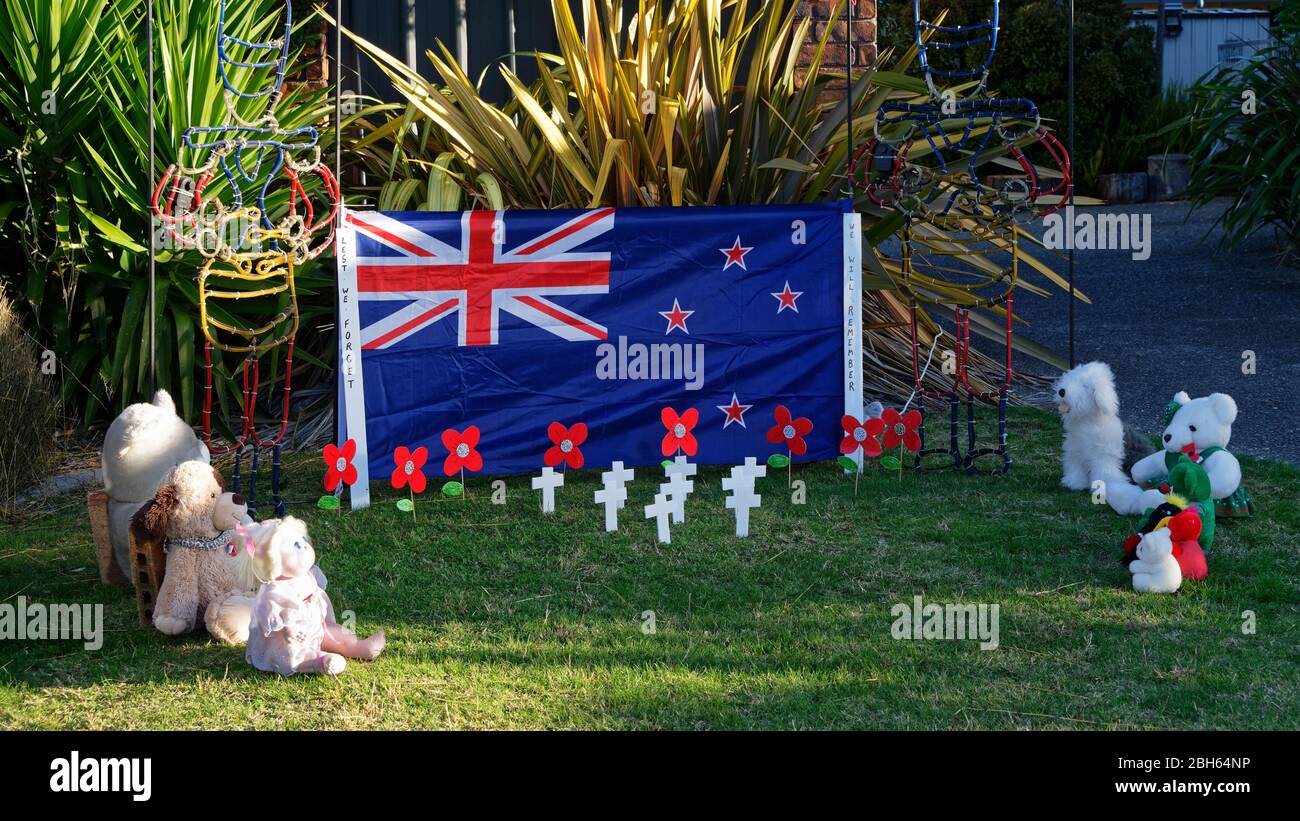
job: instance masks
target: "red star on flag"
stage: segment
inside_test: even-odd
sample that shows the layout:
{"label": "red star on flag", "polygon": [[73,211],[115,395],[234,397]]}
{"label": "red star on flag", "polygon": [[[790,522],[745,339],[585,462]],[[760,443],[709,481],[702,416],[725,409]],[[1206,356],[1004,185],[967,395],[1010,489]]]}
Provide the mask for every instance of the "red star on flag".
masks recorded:
{"label": "red star on flag", "polygon": [[778,314],[788,308],[798,313],[798,309],[796,303],[797,298],[804,293],[791,291],[788,281],[786,281],[783,292],[774,292],[770,294],[774,297],[778,299],[779,304],[778,309]]}
{"label": "red star on flag", "polygon": [[739,403],[736,394],[733,392],[730,405],[714,406],[726,414],[726,418],[724,422],[724,430],[733,422],[739,423],[742,427],[746,427],[743,414],[753,406]]}
{"label": "red star on flag", "polygon": [[743,269],[747,270],[744,259],[745,255],[753,249],[752,247],[746,247],[742,246],[739,236],[737,236],[734,245],[730,248],[718,249],[726,255],[727,259],[724,265],[724,271],[734,264],[738,265]]}
{"label": "red star on flag", "polygon": [[673,307],[671,311],[659,312],[661,316],[668,320],[668,324],[665,334],[669,333],[676,328],[680,328],[685,333],[690,334],[686,324],[686,319],[696,311],[692,310],[688,311],[681,309],[677,299],[674,299]]}

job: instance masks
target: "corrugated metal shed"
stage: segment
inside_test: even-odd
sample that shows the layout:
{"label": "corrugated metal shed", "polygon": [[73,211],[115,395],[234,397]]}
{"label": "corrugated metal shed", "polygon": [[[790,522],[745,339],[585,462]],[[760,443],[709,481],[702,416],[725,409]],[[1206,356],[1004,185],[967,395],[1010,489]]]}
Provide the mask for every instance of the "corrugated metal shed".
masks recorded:
{"label": "corrugated metal shed", "polygon": [[[1166,4],[1167,14],[1178,13],[1178,32],[1171,31],[1165,40],[1164,61],[1164,88],[1190,86],[1205,74],[1223,64],[1249,57],[1269,40],[1270,12],[1264,8],[1182,8],[1180,4]],[[1134,14],[1135,24],[1155,27],[1155,9],[1135,9]]]}

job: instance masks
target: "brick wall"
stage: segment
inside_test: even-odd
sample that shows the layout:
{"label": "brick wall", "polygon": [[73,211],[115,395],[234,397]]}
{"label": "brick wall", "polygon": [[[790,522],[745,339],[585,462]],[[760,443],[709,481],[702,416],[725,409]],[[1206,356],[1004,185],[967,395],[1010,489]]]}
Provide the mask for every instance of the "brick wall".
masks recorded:
{"label": "brick wall", "polygon": [[[324,18],[316,20],[312,25],[301,28],[294,35],[294,45],[301,43],[303,50],[297,62],[289,66],[288,84],[303,84],[314,87],[324,87],[330,83],[330,57],[328,34],[330,29]],[[305,20],[319,0],[293,0],[294,21]],[[331,3],[328,8],[331,14],[335,11]]]}
{"label": "brick wall", "polygon": [[[854,47],[855,51],[854,68],[859,69],[872,66],[876,58],[876,0],[847,0],[854,3]],[[804,44],[800,62],[805,65],[826,31],[832,11],[841,0],[800,0],[796,13],[811,17],[813,23],[809,32],[809,42]],[[847,8],[841,12],[831,32],[823,57],[823,67],[828,68],[839,68],[845,66],[849,54]]]}

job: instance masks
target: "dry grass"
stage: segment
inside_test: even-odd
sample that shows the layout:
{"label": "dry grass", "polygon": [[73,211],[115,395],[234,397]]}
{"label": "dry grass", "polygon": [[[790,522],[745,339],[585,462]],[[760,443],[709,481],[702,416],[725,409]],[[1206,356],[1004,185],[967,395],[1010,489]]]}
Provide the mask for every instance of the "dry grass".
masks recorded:
{"label": "dry grass", "polygon": [[9,299],[0,291],[0,517],[7,518],[12,512],[13,501],[19,492],[39,481],[53,462],[56,449],[54,433],[57,416],[57,403],[52,388],[52,376],[42,373],[41,353],[22,328],[17,313]]}

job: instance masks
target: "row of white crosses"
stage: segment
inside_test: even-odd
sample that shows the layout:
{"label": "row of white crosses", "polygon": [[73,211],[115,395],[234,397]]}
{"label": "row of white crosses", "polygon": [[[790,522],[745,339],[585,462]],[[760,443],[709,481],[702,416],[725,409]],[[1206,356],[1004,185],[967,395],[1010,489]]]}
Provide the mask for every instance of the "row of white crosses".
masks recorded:
{"label": "row of white crosses", "polygon": [[[694,481],[690,479],[697,473],[697,465],[687,462],[687,457],[680,455],[664,466],[667,482],[661,484],[653,502],[644,508],[645,519],[655,519],[658,542],[671,544],[671,525],[684,523],[686,498],[694,491]],[[747,537],[749,533],[749,512],[761,505],[761,496],[755,492],[755,480],[766,476],[766,466],[758,464],[755,457],[747,457],[743,465],[733,467],[729,478],[721,479],[722,489],[730,493],[725,502],[726,507],[735,511],[737,537]],[[610,470],[601,474],[602,487],[594,493],[594,501],[604,506],[606,532],[615,532],[618,528],[618,511],[624,508],[628,495],[626,484],[633,480],[635,471],[625,468],[622,461],[614,461]],[[541,491],[541,509],[544,514],[555,513],[555,489],[564,485],[564,476],[545,466],[541,475],[532,479],[532,489]]]}

